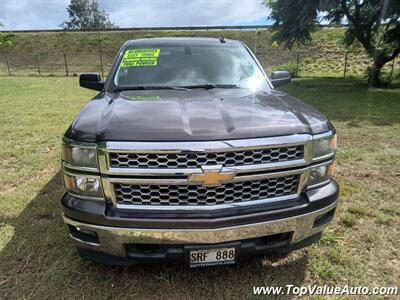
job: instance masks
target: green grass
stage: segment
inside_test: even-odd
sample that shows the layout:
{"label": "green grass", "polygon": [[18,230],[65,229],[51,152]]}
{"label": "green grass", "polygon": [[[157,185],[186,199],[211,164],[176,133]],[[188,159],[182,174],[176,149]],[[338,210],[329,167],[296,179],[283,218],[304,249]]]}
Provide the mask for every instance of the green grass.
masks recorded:
{"label": "green grass", "polygon": [[78,87],[78,78],[0,77],[0,134],[2,142],[0,155],[0,299],[38,298],[172,298],[176,299],[229,298],[252,298],[252,286],[257,285],[297,285],[320,284],[334,285],[399,286],[400,226],[399,176],[400,172],[400,88],[384,90],[368,90],[362,81],[334,79],[308,79],[298,80],[283,89],[300,97],[330,117],[338,132],[339,148],[337,162],[337,179],[341,187],[341,200],[334,221],[325,233],[323,239],[315,245],[282,258],[268,256],[249,259],[233,267],[217,267],[190,271],[179,265],[162,265],[138,266],[126,269],[106,267],[81,260],[69,240],[60,214],[59,199],[63,192],[59,174],[60,139],[74,117],[94,93]]}
{"label": "green grass", "polygon": [[[312,42],[300,48],[294,47],[294,52],[283,51],[282,45],[277,47],[272,45],[273,32],[269,29],[261,30],[221,30],[199,31],[147,31],[143,30],[133,31],[115,31],[98,33],[94,32],[50,32],[28,33],[16,33],[15,42],[8,55],[8,61],[13,75],[26,75],[37,76],[38,74],[47,75],[62,76],[66,74],[64,56],[67,62],[69,75],[90,71],[101,72],[99,51],[101,47],[103,66],[106,73],[111,66],[112,61],[121,45],[130,39],[161,37],[219,37],[223,34],[227,38],[240,40],[247,44],[257,55],[260,61],[268,71],[282,69],[297,73],[301,77],[342,77],[344,72],[344,48],[343,40],[345,29],[341,28],[323,28],[313,33]],[[365,54],[359,52],[363,49],[356,43],[348,55],[347,70],[347,76],[363,76],[371,62]],[[6,57],[0,53],[0,75],[8,75]],[[395,76],[400,76],[400,60],[396,60],[395,65]],[[390,74],[391,64],[384,65],[384,74]],[[297,57],[299,61],[299,68],[297,71]],[[301,51],[299,58],[296,51]]]}

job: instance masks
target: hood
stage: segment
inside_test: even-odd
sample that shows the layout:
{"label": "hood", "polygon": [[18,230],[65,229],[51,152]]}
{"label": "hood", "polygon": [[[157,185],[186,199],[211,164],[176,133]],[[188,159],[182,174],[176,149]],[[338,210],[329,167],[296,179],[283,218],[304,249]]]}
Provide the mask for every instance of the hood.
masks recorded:
{"label": "hood", "polygon": [[237,89],[213,89],[209,90],[193,90],[187,91],[165,90],[126,91],[119,93],[108,94],[104,93],[100,94],[83,109],[71,126],[67,133],[68,137],[75,140],[86,141],[167,141],[216,140],[237,139],[278,136],[305,133],[316,134],[331,129],[328,120],[314,109],[302,102],[283,93],[274,91],[250,94],[249,90]]}

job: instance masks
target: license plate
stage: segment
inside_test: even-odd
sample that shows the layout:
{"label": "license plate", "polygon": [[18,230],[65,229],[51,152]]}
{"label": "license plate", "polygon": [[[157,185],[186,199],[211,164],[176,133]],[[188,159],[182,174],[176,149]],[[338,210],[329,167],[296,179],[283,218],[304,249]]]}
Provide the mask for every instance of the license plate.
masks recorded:
{"label": "license plate", "polygon": [[236,247],[228,247],[226,248],[213,248],[205,249],[189,250],[189,267],[193,268],[205,266],[220,265],[231,264],[235,263],[236,257]]}

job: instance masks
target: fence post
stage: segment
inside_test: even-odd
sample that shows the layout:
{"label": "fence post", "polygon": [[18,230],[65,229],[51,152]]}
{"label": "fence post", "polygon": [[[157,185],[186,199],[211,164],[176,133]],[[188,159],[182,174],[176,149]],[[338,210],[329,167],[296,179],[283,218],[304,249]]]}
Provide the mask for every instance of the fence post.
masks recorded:
{"label": "fence post", "polygon": [[258,33],[257,35],[258,31],[258,27],[255,31],[255,39],[254,50],[254,54],[257,55],[257,37]]}
{"label": "fence post", "polygon": [[100,59],[101,69],[102,74],[102,78],[104,78],[104,71],[103,64],[102,53],[101,51],[99,55]]}
{"label": "fence post", "polygon": [[63,54],[65,66],[65,70],[67,78],[69,75],[68,67],[66,58],[66,54],[64,52]]}
{"label": "fence post", "polygon": [[40,65],[39,64],[39,60],[38,56],[36,56],[36,60],[37,64],[38,75],[41,76]]}
{"label": "fence post", "polygon": [[298,77],[299,71],[299,66],[300,56],[300,52],[297,52],[296,68],[296,77]]}
{"label": "fence post", "polygon": [[344,72],[343,77],[346,78],[347,66],[348,52],[346,52],[345,55],[344,70]]}
{"label": "fence post", "polygon": [[101,66],[102,78],[104,78],[104,69],[103,65],[102,52],[102,42],[101,38],[100,31],[98,31],[98,35],[99,49],[100,64]]}
{"label": "fence post", "polygon": [[9,64],[8,54],[5,54],[7,67],[9,76],[13,75],[11,73],[10,62]]}

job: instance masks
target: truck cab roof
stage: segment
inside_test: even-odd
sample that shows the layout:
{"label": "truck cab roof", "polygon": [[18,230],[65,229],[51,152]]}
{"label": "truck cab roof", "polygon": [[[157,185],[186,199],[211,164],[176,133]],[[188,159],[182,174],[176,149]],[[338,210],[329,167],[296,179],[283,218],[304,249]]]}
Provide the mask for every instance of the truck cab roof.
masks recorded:
{"label": "truck cab roof", "polygon": [[237,40],[223,38],[223,43],[220,38],[191,37],[163,37],[161,38],[145,38],[132,40],[128,40],[124,45],[124,47],[150,46],[162,45],[165,46],[181,45],[194,46],[204,45],[205,46],[209,46],[221,44],[222,45],[241,46],[244,44]]}

